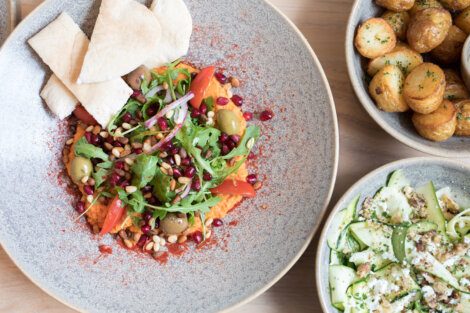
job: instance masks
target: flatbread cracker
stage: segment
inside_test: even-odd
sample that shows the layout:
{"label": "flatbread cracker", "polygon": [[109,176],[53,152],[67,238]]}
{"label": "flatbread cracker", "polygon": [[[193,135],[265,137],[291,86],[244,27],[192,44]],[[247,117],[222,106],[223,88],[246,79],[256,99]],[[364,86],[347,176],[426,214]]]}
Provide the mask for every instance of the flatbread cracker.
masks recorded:
{"label": "flatbread cracker", "polygon": [[42,90],[40,95],[46,103],[49,108],[58,118],[62,120],[69,116],[73,111],[79,102],[79,101],[67,88],[60,80],[56,75],[52,74],[52,75]]}
{"label": "flatbread cracker", "polygon": [[144,64],[148,67],[153,68],[158,67],[174,61],[184,56],[188,53],[193,24],[191,15],[183,0],[154,0],[151,6],[151,9],[159,21],[162,27],[162,36],[159,42],[158,48],[154,51]]}
{"label": "flatbread cracker", "polygon": [[123,106],[127,101],[132,93],[132,89],[120,78],[101,83],[93,84],[77,84],[76,81],[82,65],[85,54],[88,48],[89,40],[79,27],[65,11],[56,20],[52,22],[28,41],[31,46],[51,69],[66,87],[71,91],[90,114],[104,127],[106,126],[111,119]]}
{"label": "flatbread cracker", "polygon": [[129,73],[145,62],[153,52],[159,49],[159,42],[162,32],[160,24],[155,15],[145,6],[133,0],[103,0],[101,4],[100,10],[91,39],[90,45],[85,57],[79,79],[79,83],[93,83],[105,81],[123,76]]}

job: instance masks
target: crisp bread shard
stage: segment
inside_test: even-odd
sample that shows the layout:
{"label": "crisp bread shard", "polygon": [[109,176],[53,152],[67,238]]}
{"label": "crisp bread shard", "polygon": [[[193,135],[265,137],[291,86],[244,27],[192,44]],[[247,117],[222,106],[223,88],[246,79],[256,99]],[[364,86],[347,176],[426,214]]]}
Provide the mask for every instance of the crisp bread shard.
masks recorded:
{"label": "crisp bread shard", "polygon": [[133,91],[120,77],[106,82],[91,84],[78,84],[77,79],[81,70],[84,58],[88,49],[89,41],[84,33],[68,14],[64,12],[61,15],[28,41],[31,46],[38,54],[65,86],[71,91],[90,114],[96,119],[98,123],[105,127],[111,119],[123,106],[126,103]]}
{"label": "crisp bread shard", "polygon": [[77,98],[67,89],[56,75],[53,74],[48,81],[45,86],[42,90],[40,95],[44,100],[49,108],[58,118],[62,120],[69,116],[73,111],[79,102]]}
{"label": "crisp bread shard", "polygon": [[154,0],[150,8],[160,23],[162,28],[162,34],[158,46],[146,60],[145,65],[150,68],[161,66],[174,61],[184,56],[188,53],[193,24],[191,15],[183,0]]}
{"label": "crisp bread shard", "polygon": [[93,83],[105,81],[126,75],[141,65],[156,51],[160,49],[160,41],[162,30],[159,22],[154,14],[145,6],[133,0],[102,0],[100,11],[93,32],[88,50],[86,54],[79,78],[79,83]]}

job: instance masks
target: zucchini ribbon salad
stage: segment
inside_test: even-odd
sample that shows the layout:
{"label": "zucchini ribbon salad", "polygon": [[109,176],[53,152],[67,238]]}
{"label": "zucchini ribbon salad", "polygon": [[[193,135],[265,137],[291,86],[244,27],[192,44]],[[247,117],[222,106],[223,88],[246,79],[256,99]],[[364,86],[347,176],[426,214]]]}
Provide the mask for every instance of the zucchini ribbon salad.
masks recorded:
{"label": "zucchini ribbon salad", "polygon": [[[260,128],[246,125],[254,113],[242,111],[243,99],[231,91],[241,85],[237,78],[229,79],[212,65],[201,69],[179,60],[188,51],[192,28],[192,18],[183,0],[155,0],[150,9],[133,0],[103,0],[91,41],[65,12],[28,41],[53,72],[41,95],[50,109],[61,119],[73,114],[76,118],[71,119],[74,136],[66,142],[63,157],[68,175],[81,192],[81,199],[75,208],[81,217],[85,216],[94,232],[101,235],[113,234],[125,247],[153,253],[155,259],[167,244],[182,243],[191,238],[197,245],[211,236],[212,227],[223,226],[222,218],[246,197],[254,197],[261,185],[256,174],[249,174],[246,161],[254,156],[251,151],[260,135]],[[273,117],[272,111],[261,112],[260,120],[267,121]]]}
{"label": "zucchini ribbon salad", "polygon": [[386,186],[382,187],[374,196],[365,198],[361,208],[357,209],[360,196],[356,197],[348,206],[333,218],[327,240],[330,251],[329,280],[332,305],[343,312],[455,312],[466,313],[470,312],[470,196],[450,186],[436,191],[432,182],[416,188],[412,187],[402,171],[398,170],[392,173]]}

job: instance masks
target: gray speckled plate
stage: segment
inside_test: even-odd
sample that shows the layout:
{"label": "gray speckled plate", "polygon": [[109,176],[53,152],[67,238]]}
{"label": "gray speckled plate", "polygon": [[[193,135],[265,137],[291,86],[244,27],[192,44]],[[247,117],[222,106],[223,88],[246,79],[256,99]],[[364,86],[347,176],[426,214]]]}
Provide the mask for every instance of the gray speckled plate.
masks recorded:
{"label": "gray speckled plate", "polygon": [[159,265],[156,261],[119,248],[108,235],[102,242],[113,245],[113,254],[99,258],[98,241],[82,223],[73,222],[76,216],[72,207],[73,197],[66,194],[66,183],[59,174],[61,150],[66,139],[64,123],[59,123],[46,109],[38,94],[50,72],[26,44],[26,40],[51,21],[62,11],[67,11],[89,35],[99,8],[99,1],[83,0],[48,0],[19,25],[4,45],[0,53],[0,161],[0,179],[2,186],[0,201],[0,242],[10,256],[28,277],[50,294],[72,307],[82,311],[103,312],[215,312],[245,302],[264,291],[281,277],[291,267],[308,245],[330,198],[337,168],[338,132],[334,106],[328,84],[318,61],[306,41],[292,24],[271,6],[262,0],[188,0],[195,24],[189,59],[197,65],[215,64],[243,80],[241,92],[250,111],[258,112],[269,106],[275,111],[275,119],[261,124],[263,135],[257,172],[267,180],[255,199],[244,202],[225,219],[225,226],[216,230],[217,244],[202,250],[191,251],[180,257],[171,257],[166,265]]}
{"label": "gray speckled plate", "polygon": [[365,176],[351,187],[338,202],[331,212],[329,217],[323,229],[319,242],[316,260],[316,269],[317,289],[324,312],[329,313],[336,313],[340,312],[331,305],[328,280],[328,269],[330,250],[326,242],[326,237],[331,225],[332,218],[339,211],[347,206],[356,195],[361,195],[359,202],[361,205],[366,196],[374,195],[379,188],[385,185],[388,175],[395,170],[403,169],[406,176],[410,181],[413,186],[418,186],[432,180],[438,189],[447,186],[454,188],[463,192],[470,193],[470,166],[458,162],[440,158],[410,158],[390,163],[379,168]]}
{"label": "gray speckled plate", "polygon": [[383,10],[370,0],[356,0],[352,8],[347,27],[345,47],[346,51],[346,57],[349,75],[354,90],[358,98],[366,110],[377,123],[387,132],[401,142],[413,148],[430,154],[447,157],[466,157],[470,156],[470,138],[458,137],[453,137],[447,141],[438,143],[427,140],[420,136],[413,127],[411,120],[411,113],[387,113],[379,110],[371,98],[368,93],[368,84],[366,78],[366,74],[363,68],[363,61],[361,57],[354,47],[353,42],[357,27],[363,21],[374,16],[378,16]]}
{"label": "gray speckled plate", "polygon": [[14,2],[11,0],[0,0],[0,47],[14,27],[16,15],[16,6],[13,5]]}

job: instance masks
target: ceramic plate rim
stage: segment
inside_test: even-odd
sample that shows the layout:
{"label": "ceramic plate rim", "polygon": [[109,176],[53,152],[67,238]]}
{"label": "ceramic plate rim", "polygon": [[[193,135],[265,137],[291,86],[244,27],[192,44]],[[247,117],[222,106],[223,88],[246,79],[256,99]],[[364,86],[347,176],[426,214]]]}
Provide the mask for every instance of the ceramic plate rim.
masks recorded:
{"label": "ceramic plate rim", "polygon": [[322,310],[327,313],[333,312],[337,312],[328,307],[325,299],[331,295],[327,294],[323,294],[323,286],[321,273],[322,257],[324,257],[322,252],[323,248],[327,243],[326,242],[327,231],[331,223],[333,218],[343,206],[342,203],[344,203],[346,199],[350,198],[352,191],[369,179],[392,168],[403,166],[416,165],[414,164],[423,163],[458,167],[462,168],[470,173],[470,165],[456,159],[450,159],[441,157],[429,156],[419,157],[406,158],[387,163],[364,175],[347,189],[331,210],[321,232],[317,248],[317,252],[315,256],[315,274],[317,293]]}
{"label": "ceramic plate rim", "polygon": [[351,8],[346,27],[345,48],[346,60],[348,75],[356,95],[362,106],[377,124],[391,136],[408,146],[419,151],[433,155],[443,157],[454,157],[461,158],[470,156],[470,152],[448,150],[444,148],[432,147],[413,140],[398,132],[383,119],[381,115],[383,112],[377,111],[376,107],[369,95],[362,86],[360,78],[356,77],[354,64],[353,60],[354,56],[354,50],[353,43],[356,25],[352,25],[352,21],[353,15],[357,13],[358,7],[362,0],[355,0]]}
{"label": "ceramic plate rim", "polygon": [[[229,307],[222,309],[222,312],[226,312],[231,311],[240,306],[247,303],[256,298],[270,288],[286,274],[301,257],[311,242],[315,234],[319,228],[321,222],[326,212],[328,205],[331,200],[337,177],[339,157],[339,130],[335,102],[332,94],[330,85],[323,68],[317,56],[312,47],[306,38],[296,25],[282,12],[268,0],[259,0],[272,8],[278,15],[284,19],[297,34],[299,38],[311,54],[314,63],[317,68],[323,83],[327,92],[328,100],[333,118],[334,138],[334,156],[332,172],[332,177],[326,198],[320,212],[316,223],[307,238],[304,244],[288,265],[270,281],[250,295]],[[0,235],[0,245],[4,250],[7,255],[14,264],[27,278],[48,295],[65,305],[79,312],[85,312],[85,311],[70,304],[65,300],[56,295],[30,276],[16,261],[2,242],[2,238]],[[34,18],[37,12],[51,0],[46,0],[39,5],[25,18],[21,22],[10,34],[3,46],[5,46],[19,29],[26,27],[28,21]],[[3,47],[0,50],[0,59],[3,54]]]}

